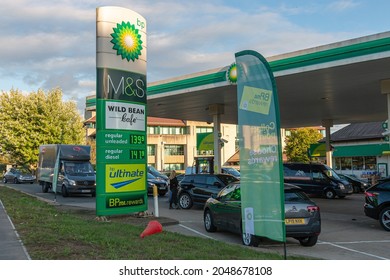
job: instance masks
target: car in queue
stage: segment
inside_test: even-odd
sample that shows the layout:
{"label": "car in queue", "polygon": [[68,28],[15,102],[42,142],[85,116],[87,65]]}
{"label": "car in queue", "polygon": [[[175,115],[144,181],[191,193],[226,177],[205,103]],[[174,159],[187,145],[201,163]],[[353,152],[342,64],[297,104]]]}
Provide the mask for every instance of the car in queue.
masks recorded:
{"label": "car in queue", "polygon": [[240,179],[240,172],[236,169],[232,167],[222,167],[221,169],[221,173],[228,174],[232,175],[238,179]]}
{"label": "car in queue", "polygon": [[[317,243],[318,237],[321,231],[321,220],[320,209],[299,187],[285,183],[284,185],[286,237],[291,237],[297,239],[302,246],[309,247],[313,246]],[[214,232],[218,230],[225,230],[242,235],[242,244],[249,246],[259,246],[260,237],[249,234],[243,233],[242,226],[241,201],[241,195],[240,182],[233,182],[220,191],[218,195],[208,199],[204,207],[204,226],[207,232]]]}
{"label": "car in queue", "polygon": [[227,174],[214,174],[203,173],[199,174],[188,174],[180,181],[179,186],[178,194],[179,204],[182,209],[189,209],[195,204],[203,206],[207,199],[211,197],[212,194],[216,194],[223,188],[232,182],[238,181],[237,177]]}
{"label": "car in queue", "polygon": [[160,177],[156,177],[150,173],[147,173],[148,190],[148,194],[153,194],[153,186],[154,184],[157,188],[157,191],[159,196],[165,196],[168,191],[168,182],[162,178]]}
{"label": "car in queue", "polygon": [[11,167],[3,176],[3,181],[4,183],[8,183],[8,182],[17,184],[22,183],[28,183],[33,184],[36,179],[36,176],[31,173],[28,169],[24,168],[17,168]]}
{"label": "car in queue", "polygon": [[363,193],[370,185],[369,183],[358,178],[352,175],[347,174],[343,174],[337,173],[340,178],[347,181],[351,183],[353,190],[354,193]]}
{"label": "car in queue", "polygon": [[385,178],[387,179],[381,180],[376,184],[368,188],[365,192],[365,196],[364,211],[365,215],[376,220],[378,220],[383,229],[390,232],[390,178]]}
{"label": "car in queue", "polygon": [[354,194],[352,186],[348,181],[341,179],[333,169],[326,165],[321,163],[315,163],[313,162],[307,163],[283,162],[284,174],[284,182],[287,183],[293,184],[300,187],[307,195],[325,197],[329,199],[333,199],[337,197],[344,198],[348,195]]}

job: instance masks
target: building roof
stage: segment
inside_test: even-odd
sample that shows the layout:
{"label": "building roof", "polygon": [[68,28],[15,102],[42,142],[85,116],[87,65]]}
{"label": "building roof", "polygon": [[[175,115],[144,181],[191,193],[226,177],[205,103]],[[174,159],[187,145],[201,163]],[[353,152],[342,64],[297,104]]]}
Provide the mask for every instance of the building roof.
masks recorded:
{"label": "building roof", "polygon": [[85,123],[83,124],[96,123],[96,116],[94,116],[90,118],[83,122]]}
{"label": "building roof", "polygon": [[174,126],[178,127],[182,126],[182,127],[186,126],[185,122],[182,120],[173,119],[154,117],[148,117],[147,120],[147,125],[150,126]]}
{"label": "building roof", "polygon": [[381,139],[384,137],[382,133],[386,130],[382,127],[383,122],[366,122],[364,123],[357,123],[351,124],[331,134],[331,142],[337,142],[348,141]]}

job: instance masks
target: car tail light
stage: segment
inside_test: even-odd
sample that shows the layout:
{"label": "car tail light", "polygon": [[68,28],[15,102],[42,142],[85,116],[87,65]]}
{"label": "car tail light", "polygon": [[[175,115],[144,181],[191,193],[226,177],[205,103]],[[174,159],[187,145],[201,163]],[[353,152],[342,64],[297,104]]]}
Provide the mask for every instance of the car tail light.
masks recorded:
{"label": "car tail light", "polygon": [[307,206],[307,211],[311,213],[319,211],[319,207],[317,206]]}
{"label": "car tail light", "polygon": [[368,192],[366,190],[365,195],[367,197],[375,197],[376,195],[374,193]]}

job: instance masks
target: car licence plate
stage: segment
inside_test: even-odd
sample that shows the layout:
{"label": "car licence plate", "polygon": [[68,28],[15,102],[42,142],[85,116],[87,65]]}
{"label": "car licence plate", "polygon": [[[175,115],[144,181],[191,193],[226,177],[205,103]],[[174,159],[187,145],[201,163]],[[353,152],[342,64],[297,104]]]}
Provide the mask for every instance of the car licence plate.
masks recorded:
{"label": "car licence plate", "polygon": [[92,191],[90,190],[81,190],[82,193],[90,193]]}
{"label": "car licence plate", "polygon": [[290,219],[285,219],[285,223],[286,225],[293,224],[305,224],[305,220],[302,218],[288,218]]}

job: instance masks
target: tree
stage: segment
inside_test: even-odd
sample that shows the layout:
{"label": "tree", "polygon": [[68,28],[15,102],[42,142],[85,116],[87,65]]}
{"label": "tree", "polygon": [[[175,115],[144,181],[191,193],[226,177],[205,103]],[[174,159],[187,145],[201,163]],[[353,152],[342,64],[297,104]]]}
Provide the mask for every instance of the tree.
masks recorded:
{"label": "tree", "polygon": [[295,162],[309,162],[310,160],[308,154],[308,150],[311,144],[317,143],[321,139],[323,138],[322,134],[315,129],[311,128],[299,128],[291,131],[291,135],[286,137],[285,144],[286,142],[285,151],[288,161]]}
{"label": "tree", "polygon": [[8,159],[12,161],[7,163],[22,165],[33,165],[38,162],[39,146],[43,144],[81,144],[84,140],[84,135],[82,119],[77,110],[76,104],[72,101],[62,102],[62,91],[57,88],[51,90],[46,93],[42,90],[28,94],[24,94],[20,91],[12,89],[9,93],[3,91],[0,96],[0,146],[3,154],[6,154]]}

